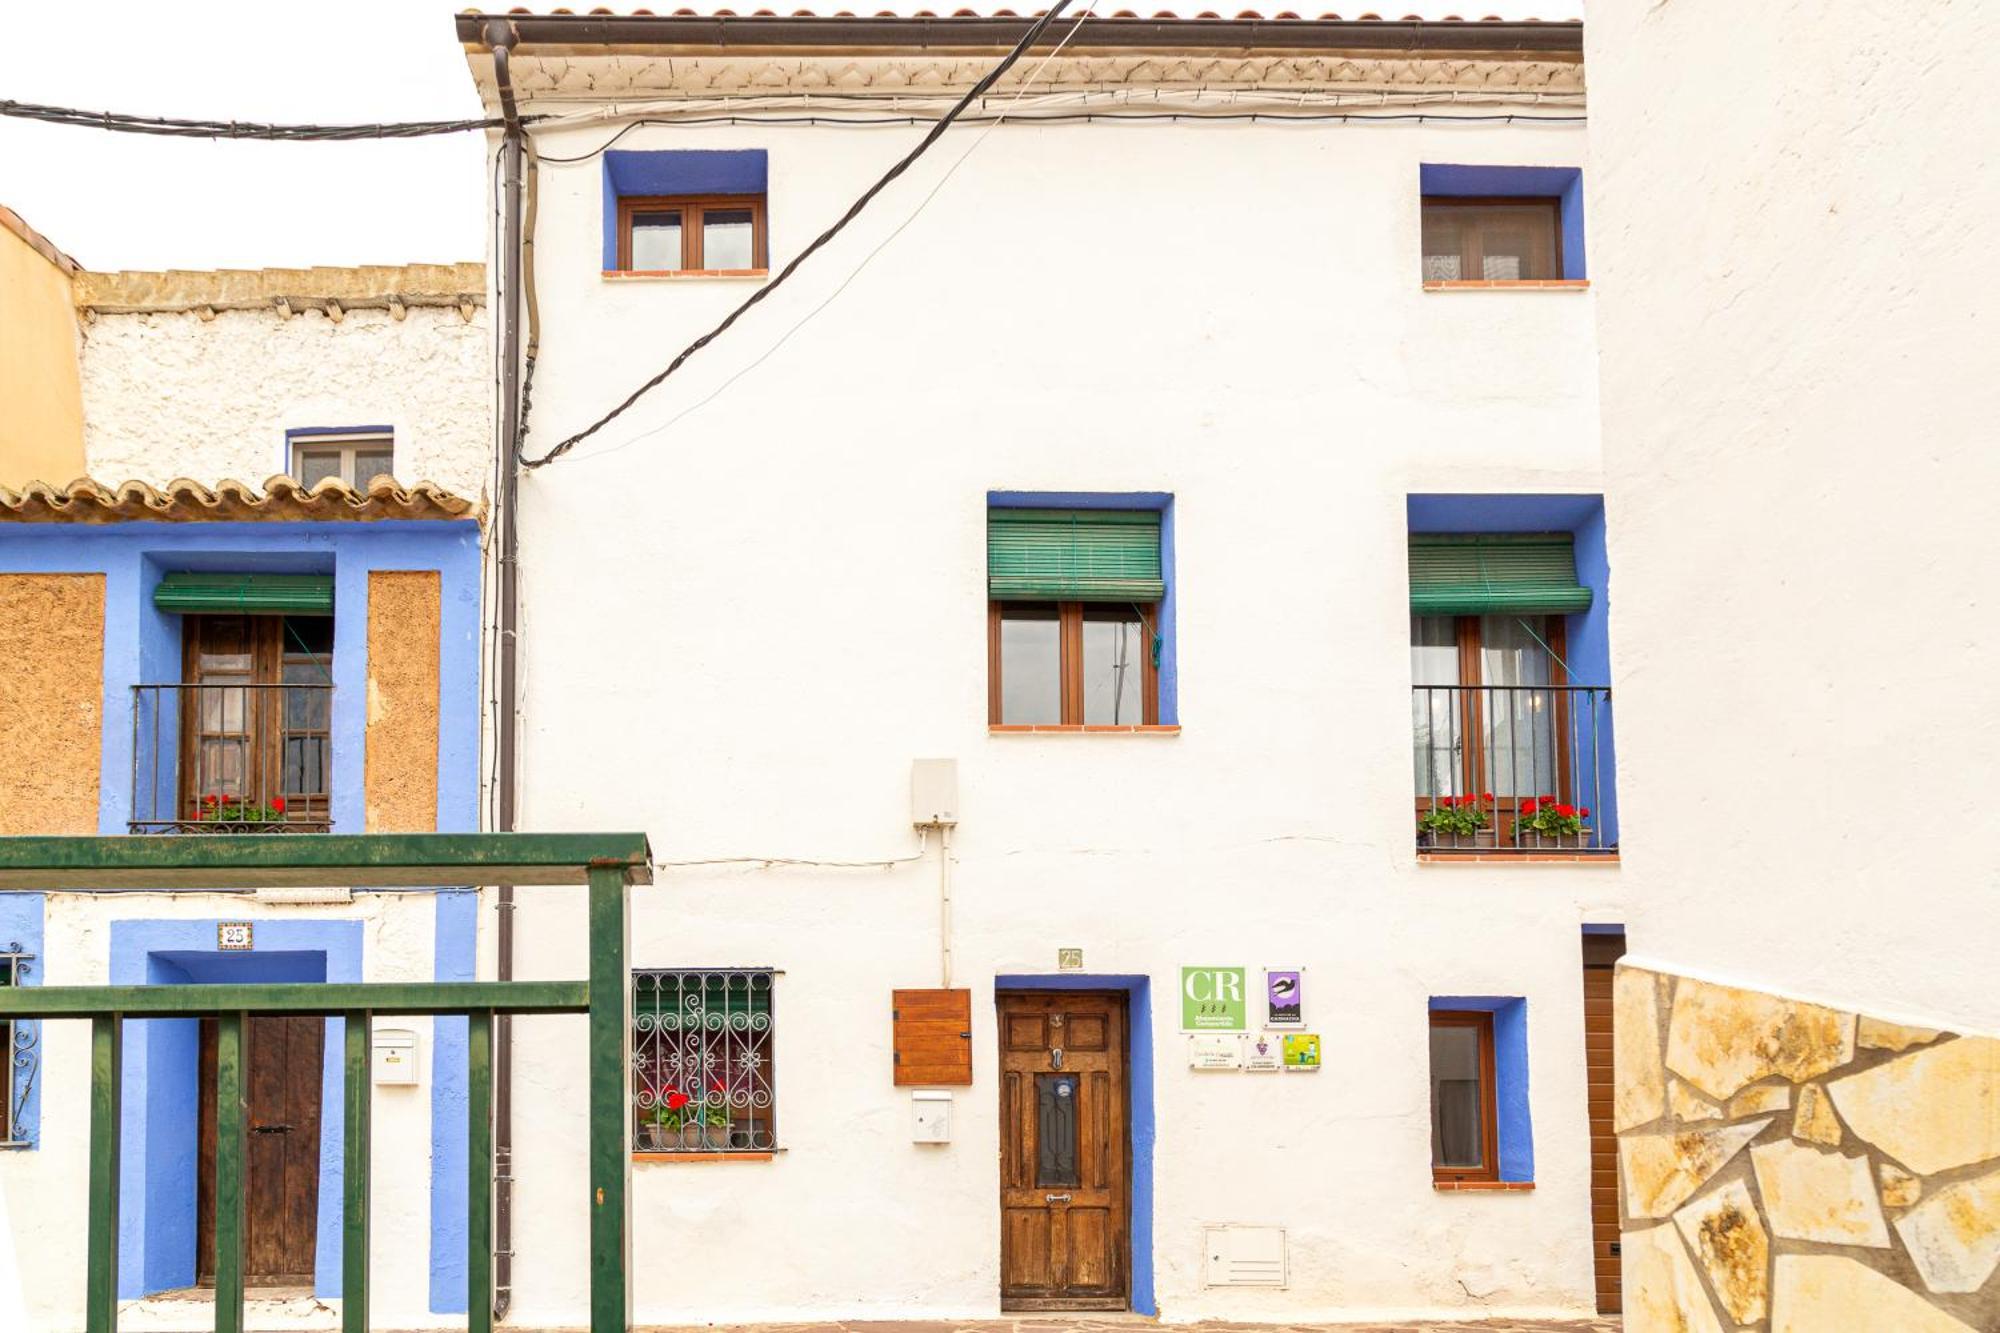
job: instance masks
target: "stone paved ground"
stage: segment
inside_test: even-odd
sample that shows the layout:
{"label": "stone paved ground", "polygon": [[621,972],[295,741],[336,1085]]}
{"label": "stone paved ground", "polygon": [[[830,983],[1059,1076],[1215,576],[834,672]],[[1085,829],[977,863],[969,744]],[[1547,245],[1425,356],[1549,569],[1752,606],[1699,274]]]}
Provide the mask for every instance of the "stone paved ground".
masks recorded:
{"label": "stone paved ground", "polygon": [[1158,1329],[1165,1333],[1621,1333],[1619,1319],[1438,1321],[1317,1324],[1245,1324],[1211,1323],[1163,1325],[1144,1318],[1045,1315],[1011,1320],[922,1321],[864,1321],[800,1324],[661,1327],[646,1333],[1133,1333],[1140,1329]]}

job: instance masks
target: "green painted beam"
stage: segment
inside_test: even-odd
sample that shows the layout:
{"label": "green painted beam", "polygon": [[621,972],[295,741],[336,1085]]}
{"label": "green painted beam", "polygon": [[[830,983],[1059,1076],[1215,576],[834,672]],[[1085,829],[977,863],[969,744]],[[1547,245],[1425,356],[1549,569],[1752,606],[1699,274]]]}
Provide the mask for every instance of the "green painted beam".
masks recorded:
{"label": "green painted beam", "polygon": [[0,889],[69,890],[100,888],[167,888],[250,889],[285,886],[450,887],[504,883],[517,885],[584,884],[592,867],[616,868],[626,884],[651,883],[651,852],[644,833],[559,834],[483,833],[475,834],[239,834],[85,837],[0,837]]}
{"label": "green painted beam", "polygon": [[372,1129],[371,1015],[365,1010],[350,1010],[345,1014],[344,1105],[344,1168],[342,1278],[342,1333],[369,1333],[370,1185]]}
{"label": "green painted beam", "polygon": [[468,1222],[467,1231],[468,1333],[493,1333],[493,1247],[494,1139],[493,1108],[493,1012],[477,1010],[468,1017],[468,1073],[467,1084],[468,1132]]}
{"label": "green painted beam", "polygon": [[86,1333],[116,1333],[117,1312],[122,1044],[122,1022],[117,1014],[97,1016],[92,1023],[86,1314]]}
{"label": "green painted beam", "polygon": [[590,1010],[590,985],[580,981],[528,982],[190,984],[186,985],[0,987],[0,1020],[81,1018],[116,1012],[137,1018],[198,1017],[228,1011],[268,1014],[299,1013],[335,1016],[357,1008],[390,1015],[458,1014],[481,1010],[521,1013],[584,1013]]}
{"label": "green painted beam", "polygon": [[218,1016],[216,1071],[217,1141],[215,1160],[215,1300],[214,1333],[243,1333],[245,1320],[246,1192],[248,1160],[246,1087],[248,1018],[243,1012],[226,1012]]}
{"label": "green painted beam", "polygon": [[630,1324],[630,1242],[628,1086],[631,1067],[629,1005],[627,888],[614,867],[607,867],[591,873],[588,904],[590,993],[588,1061],[590,1224],[590,1293],[592,1333],[625,1333]]}

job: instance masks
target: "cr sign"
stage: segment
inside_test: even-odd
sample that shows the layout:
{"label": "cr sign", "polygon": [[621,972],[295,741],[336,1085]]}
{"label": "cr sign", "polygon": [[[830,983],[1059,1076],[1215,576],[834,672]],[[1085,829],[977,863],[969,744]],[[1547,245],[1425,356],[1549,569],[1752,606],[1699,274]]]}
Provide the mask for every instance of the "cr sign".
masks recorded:
{"label": "cr sign", "polygon": [[1183,1031],[1246,1031],[1246,969],[1242,967],[1182,967],[1181,972],[1182,1025]]}

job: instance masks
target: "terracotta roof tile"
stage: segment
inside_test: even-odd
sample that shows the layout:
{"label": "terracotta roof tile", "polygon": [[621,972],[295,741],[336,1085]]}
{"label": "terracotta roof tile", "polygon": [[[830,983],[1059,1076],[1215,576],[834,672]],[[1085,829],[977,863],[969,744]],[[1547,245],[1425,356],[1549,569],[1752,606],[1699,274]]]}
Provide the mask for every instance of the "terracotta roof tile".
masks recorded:
{"label": "terracotta roof tile", "polygon": [[111,486],[84,477],[60,488],[32,481],[19,493],[0,486],[0,522],[26,522],[94,524],[141,520],[172,522],[241,521],[293,521],[444,520],[477,517],[476,503],[424,481],[406,488],[385,477],[376,477],[364,492],[329,478],[308,489],[288,476],[273,476],[261,490],[229,478],[212,488],[182,477],[157,488],[137,480]]}

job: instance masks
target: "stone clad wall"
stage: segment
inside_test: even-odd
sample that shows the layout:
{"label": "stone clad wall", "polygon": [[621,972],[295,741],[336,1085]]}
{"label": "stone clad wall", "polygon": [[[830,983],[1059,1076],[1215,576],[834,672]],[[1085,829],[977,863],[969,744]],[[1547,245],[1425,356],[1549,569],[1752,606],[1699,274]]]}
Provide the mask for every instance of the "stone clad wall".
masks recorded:
{"label": "stone clad wall", "polygon": [[1789,1333],[1871,1330],[1952,1333],[2000,1327],[2000,1040],[1913,1027],[1758,992],[1622,965],[1616,980],[1616,1127],[1619,1137],[1626,1329],[1631,1333],[1718,1333],[1738,1327]]}

